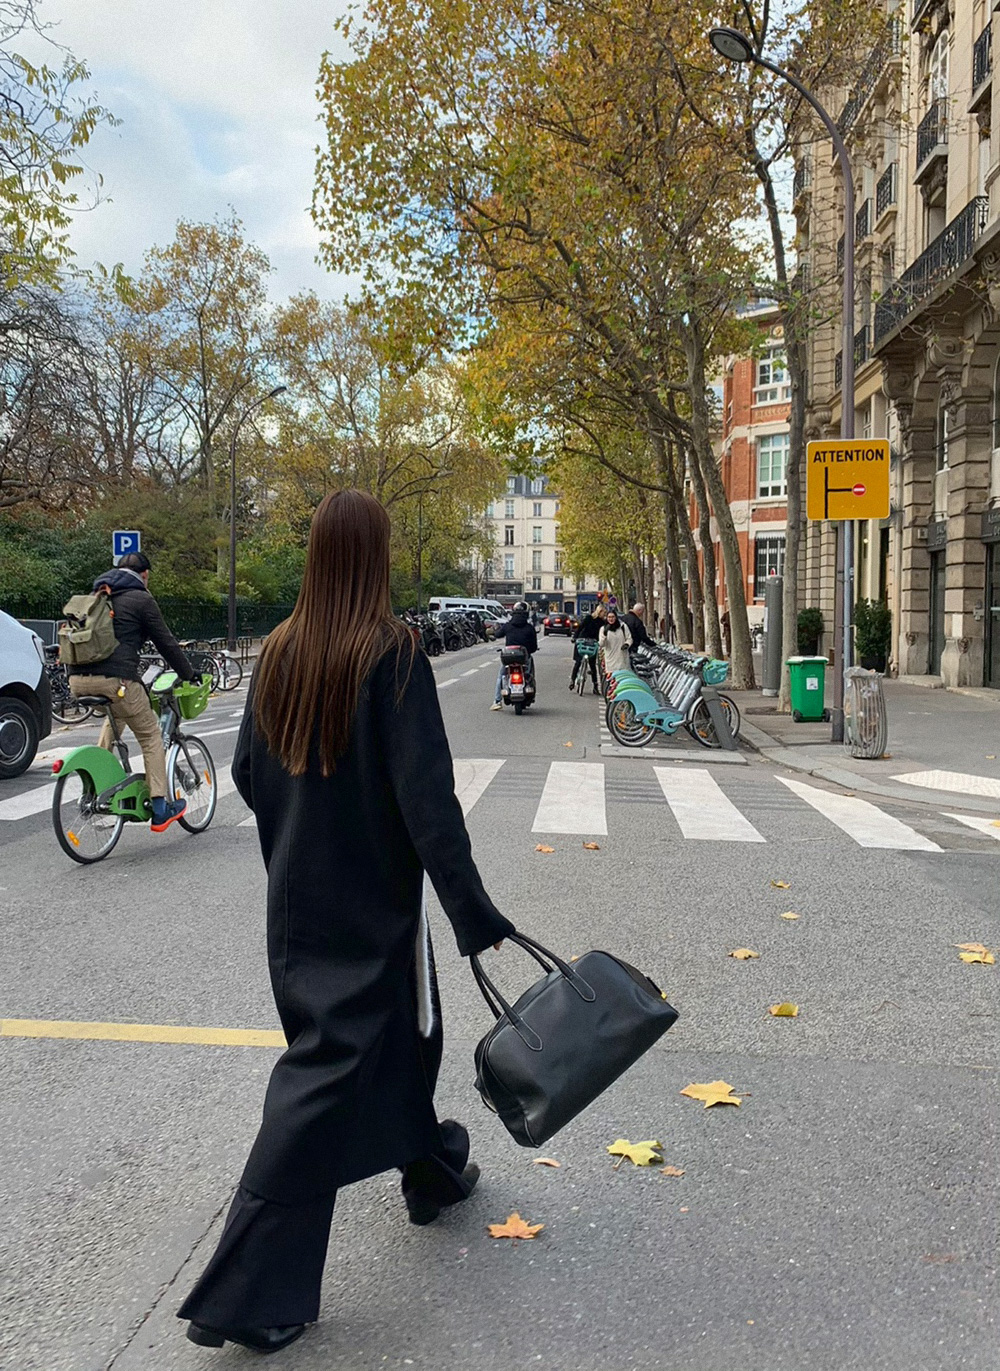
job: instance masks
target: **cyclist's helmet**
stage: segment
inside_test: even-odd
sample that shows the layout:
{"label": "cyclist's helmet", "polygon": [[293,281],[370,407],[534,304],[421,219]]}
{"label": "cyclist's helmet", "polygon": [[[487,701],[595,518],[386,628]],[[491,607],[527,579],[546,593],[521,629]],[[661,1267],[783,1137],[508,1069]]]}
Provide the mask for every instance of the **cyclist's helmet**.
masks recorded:
{"label": "cyclist's helmet", "polygon": [[519,601],[514,606],[515,611],[523,611],[527,612],[529,608],[527,602]]}

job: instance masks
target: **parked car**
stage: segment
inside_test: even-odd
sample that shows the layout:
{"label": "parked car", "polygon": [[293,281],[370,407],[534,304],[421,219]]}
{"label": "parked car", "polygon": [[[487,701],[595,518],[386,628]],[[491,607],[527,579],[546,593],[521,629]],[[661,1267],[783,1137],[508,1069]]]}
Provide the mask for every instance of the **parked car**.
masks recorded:
{"label": "parked car", "polygon": [[6,613],[0,611],[0,779],[11,779],[25,772],[36,756],[39,742],[51,733],[52,723],[51,692],[46,670],[43,643],[37,635]]}
{"label": "parked car", "polygon": [[575,628],[575,621],[571,615],[565,614],[550,614],[543,619],[543,637],[552,634],[562,634],[568,636],[572,634]]}

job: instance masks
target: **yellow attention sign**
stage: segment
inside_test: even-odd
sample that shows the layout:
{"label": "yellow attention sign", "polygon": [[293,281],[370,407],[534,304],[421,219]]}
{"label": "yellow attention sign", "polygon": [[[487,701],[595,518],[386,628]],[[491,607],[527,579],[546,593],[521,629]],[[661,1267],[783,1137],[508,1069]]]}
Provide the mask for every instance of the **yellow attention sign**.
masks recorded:
{"label": "yellow attention sign", "polygon": [[890,451],[887,439],[836,439],[809,442],[807,449],[807,515],[810,520],[831,520],[836,521],[887,518],[890,512]]}

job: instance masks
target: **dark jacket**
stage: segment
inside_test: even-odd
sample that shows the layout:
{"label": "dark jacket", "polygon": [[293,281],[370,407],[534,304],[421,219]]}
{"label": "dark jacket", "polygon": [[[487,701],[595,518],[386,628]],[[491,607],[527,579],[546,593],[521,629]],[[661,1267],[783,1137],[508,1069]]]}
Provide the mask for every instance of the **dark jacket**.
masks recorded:
{"label": "dark jacket", "polygon": [[628,627],[631,635],[633,649],[651,641],[650,636],[642,619],[631,610],[624,615],[624,621]]}
{"label": "dark jacket", "polygon": [[495,636],[504,638],[507,646],[523,646],[532,654],[538,650],[538,642],[536,630],[525,611],[514,611],[510,619],[503,628],[498,629]]}
{"label": "dark jacket", "polygon": [[490,901],[482,885],[454,786],[453,767],[433,674],[426,656],[419,650],[401,699],[397,698],[396,651],[383,656],[363,686],[346,751],[330,777],[322,777],[315,751],[305,774],[292,777],[269,751],[254,726],[252,691],[237,744],[232,773],[238,789],[257,817],[257,831],[267,873],[267,935],[272,988],[289,1048],[276,1064],[268,1088],[261,1127],[242,1181],[256,1196],[293,1205],[441,1150],[441,1140],[433,1103],[442,1039],[420,1037],[415,984],[415,947],[426,870],[465,955],[483,950],[515,930]]}
{"label": "dark jacket", "polygon": [[103,661],[73,668],[73,674],[107,676],[124,680],[140,680],[139,656],[142,645],[148,640],[152,641],[170,667],[185,681],[196,676],[191,664],[167,626],[158,605],[138,574],[122,568],[115,568],[96,578],[93,584],[95,593],[103,586],[110,586],[115,636],[118,644],[113,654]]}
{"label": "dark jacket", "polygon": [[582,638],[597,641],[604,621],[589,613],[580,623],[572,637],[572,641]]}

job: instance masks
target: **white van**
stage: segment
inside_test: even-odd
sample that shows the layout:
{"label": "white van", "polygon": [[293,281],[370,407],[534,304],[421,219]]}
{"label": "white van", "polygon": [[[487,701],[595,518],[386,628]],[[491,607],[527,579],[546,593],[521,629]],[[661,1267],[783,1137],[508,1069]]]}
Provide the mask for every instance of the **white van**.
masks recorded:
{"label": "white van", "polygon": [[23,773],[36,757],[39,741],[50,735],[52,724],[51,697],[42,642],[38,636],[9,615],[0,610],[0,779],[11,779]]}
{"label": "white van", "polygon": [[444,611],[453,611],[462,612],[470,610],[486,611],[494,615],[498,618],[507,618],[507,612],[497,600],[481,598],[435,597],[429,600],[428,609],[430,613],[436,613]]}

